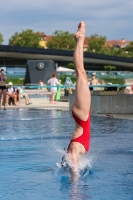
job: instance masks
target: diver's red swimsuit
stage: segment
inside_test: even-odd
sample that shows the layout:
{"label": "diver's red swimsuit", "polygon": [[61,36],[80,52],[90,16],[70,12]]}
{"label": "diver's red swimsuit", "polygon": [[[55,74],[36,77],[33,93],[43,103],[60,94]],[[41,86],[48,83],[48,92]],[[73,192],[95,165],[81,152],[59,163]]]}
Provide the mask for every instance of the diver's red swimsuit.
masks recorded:
{"label": "diver's red swimsuit", "polygon": [[84,147],[86,152],[89,150],[90,146],[90,112],[88,118],[86,121],[84,121],[80,119],[72,112],[72,115],[78,125],[80,125],[83,129],[83,134],[80,136],[76,138],[71,140],[69,145],[68,148],[69,148],[71,143],[73,142],[77,142],[81,143]]}

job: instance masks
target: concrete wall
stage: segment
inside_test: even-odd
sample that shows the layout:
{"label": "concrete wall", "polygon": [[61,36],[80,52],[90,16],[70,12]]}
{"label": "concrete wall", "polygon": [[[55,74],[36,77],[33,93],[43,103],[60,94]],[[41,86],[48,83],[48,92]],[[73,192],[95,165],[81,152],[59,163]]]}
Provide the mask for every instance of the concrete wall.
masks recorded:
{"label": "concrete wall", "polygon": [[[91,98],[91,113],[94,114],[105,114],[109,113],[116,114],[133,114],[133,95],[124,94],[110,95],[93,95],[92,93]],[[73,109],[72,108],[73,103],[76,95],[72,94],[70,95],[69,96],[69,110]]]}

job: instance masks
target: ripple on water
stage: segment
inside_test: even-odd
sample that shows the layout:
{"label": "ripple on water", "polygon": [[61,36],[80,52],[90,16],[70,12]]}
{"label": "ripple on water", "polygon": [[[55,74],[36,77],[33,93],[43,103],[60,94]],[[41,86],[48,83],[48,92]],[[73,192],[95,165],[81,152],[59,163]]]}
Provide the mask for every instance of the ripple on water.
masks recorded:
{"label": "ripple on water", "polygon": [[[0,198],[4,200],[10,200],[8,199],[19,200],[24,199],[28,200],[45,199],[55,199],[56,194],[56,200],[69,199],[75,200],[88,199],[100,200],[101,199],[121,199],[123,200],[132,199],[133,189],[133,144],[133,137],[132,135],[133,125],[132,121],[110,118],[110,119],[102,117],[91,117],[91,148],[85,159],[81,163],[82,173],[78,181],[72,183],[70,180],[70,171],[64,171],[60,166],[61,159],[64,154],[64,146],[66,149],[70,140],[72,132],[75,126],[74,121],[69,112],[63,111],[54,111],[31,109],[11,109],[0,113],[1,120],[0,121],[0,156],[1,164],[0,171],[1,189]],[[87,161],[90,165],[86,165]]]}

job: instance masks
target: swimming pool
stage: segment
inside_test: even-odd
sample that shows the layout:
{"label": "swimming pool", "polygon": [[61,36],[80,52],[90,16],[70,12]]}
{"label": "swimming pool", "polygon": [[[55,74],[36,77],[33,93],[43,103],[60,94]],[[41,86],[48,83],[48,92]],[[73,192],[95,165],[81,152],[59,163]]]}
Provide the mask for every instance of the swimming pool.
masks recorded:
{"label": "swimming pool", "polygon": [[10,109],[6,111],[0,111],[0,199],[5,200],[32,200],[70,200],[86,200],[90,199],[95,200],[128,200],[133,199],[133,122],[129,120],[123,120],[110,118],[91,116],[91,148],[87,156],[87,158],[91,166],[88,175],[81,177],[73,184],[68,177],[60,171],[56,164],[60,162],[62,155],[61,151],[68,145],[74,126],[73,119],[69,112],[65,111],[30,109]]}

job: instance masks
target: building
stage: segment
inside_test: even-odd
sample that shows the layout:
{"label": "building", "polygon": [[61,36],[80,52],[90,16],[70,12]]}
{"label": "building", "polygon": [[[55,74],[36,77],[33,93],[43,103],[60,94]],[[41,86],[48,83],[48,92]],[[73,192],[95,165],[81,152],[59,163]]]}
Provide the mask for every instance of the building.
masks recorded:
{"label": "building", "polygon": [[[0,45],[0,67],[6,67],[7,69],[8,77],[13,78],[24,78],[25,76],[26,71],[27,67],[27,61],[30,60],[53,60],[56,64],[57,68],[58,66],[67,67],[68,64],[73,62],[73,51],[52,49],[35,48],[27,47],[20,47],[4,45]],[[116,71],[133,71],[133,59],[129,58],[113,56],[97,54],[85,52],[84,54],[84,58],[85,68],[87,71],[93,70],[98,71],[105,71],[104,66],[107,65],[111,65],[116,66],[115,72]]]}
{"label": "building", "polygon": [[41,32],[40,34],[41,38],[40,36],[41,39],[39,43],[40,45],[46,49],[47,49],[47,43],[52,37],[53,36],[48,36],[43,32]]}
{"label": "building", "polygon": [[128,41],[124,38],[120,39],[122,40],[109,40],[105,43],[108,45],[115,48],[122,48],[122,49],[126,47],[128,45],[130,45],[130,41]]}

